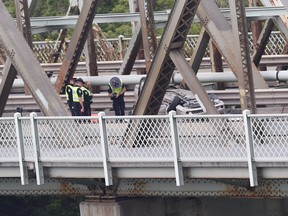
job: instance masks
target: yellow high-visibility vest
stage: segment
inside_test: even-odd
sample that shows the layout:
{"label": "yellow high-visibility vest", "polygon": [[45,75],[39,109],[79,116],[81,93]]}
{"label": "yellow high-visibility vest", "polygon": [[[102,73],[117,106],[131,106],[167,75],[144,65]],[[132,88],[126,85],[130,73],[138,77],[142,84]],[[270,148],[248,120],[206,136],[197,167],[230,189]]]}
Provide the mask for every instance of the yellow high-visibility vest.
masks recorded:
{"label": "yellow high-visibility vest", "polygon": [[79,87],[73,87],[73,102],[79,102],[79,97],[77,93],[78,88],[82,89]]}
{"label": "yellow high-visibility vest", "polygon": [[121,86],[118,88],[113,88],[110,84],[109,82],[110,89],[111,87],[112,93],[114,93],[118,94],[122,91],[123,87],[122,89],[123,84],[122,80],[120,80],[121,82]]}
{"label": "yellow high-visibility vest", "polygon": [[69,84],[65,87],[65,91],[67,102],[69,99],[69,95],[67,91],[67,88],[70,87],[72,91],[72,95],[73,94],[73,90],[74,86],[70,84]]}

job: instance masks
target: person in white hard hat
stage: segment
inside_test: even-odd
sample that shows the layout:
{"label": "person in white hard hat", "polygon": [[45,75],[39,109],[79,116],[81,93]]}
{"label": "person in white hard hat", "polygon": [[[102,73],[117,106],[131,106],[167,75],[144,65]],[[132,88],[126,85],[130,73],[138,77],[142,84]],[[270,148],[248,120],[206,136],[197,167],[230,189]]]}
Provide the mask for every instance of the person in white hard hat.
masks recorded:
{"label": "person in white hard hat", "polygon": [[123,82],[117,77],[112,77],[109,83],[108,95],[111,99],[113,102],[113,107],[116,116],[125,115],[125,106],[124,95],[126,91],[126,88]]}

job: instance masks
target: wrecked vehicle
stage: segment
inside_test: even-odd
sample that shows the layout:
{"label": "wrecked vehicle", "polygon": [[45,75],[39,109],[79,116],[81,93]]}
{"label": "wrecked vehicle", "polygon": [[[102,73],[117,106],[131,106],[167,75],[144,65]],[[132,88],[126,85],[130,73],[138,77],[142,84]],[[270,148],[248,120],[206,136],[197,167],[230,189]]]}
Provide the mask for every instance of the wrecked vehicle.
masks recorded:
{"label": "wrecked vehicle", "polygon": [[[184,89],[178,87],[174,85],[170,85],[165,94],[159,111],[158,114],[164,115],[168,113],[172,110],[177,111],[175,112],[179,115],[194,114],[204,114],[206,113],[205,108],[202,104],[199,98],[195,97],[193,93],[189,90]],[[208,94],[211,100],[215,106],[219,113],[223,113],[225,108],[225,105],[223,101],[219,99],[216,95],[212,94]],[[139,96],[145,81],[146,80],[142,78],[139,84],[135,85],[134,94],[137,100]]]}

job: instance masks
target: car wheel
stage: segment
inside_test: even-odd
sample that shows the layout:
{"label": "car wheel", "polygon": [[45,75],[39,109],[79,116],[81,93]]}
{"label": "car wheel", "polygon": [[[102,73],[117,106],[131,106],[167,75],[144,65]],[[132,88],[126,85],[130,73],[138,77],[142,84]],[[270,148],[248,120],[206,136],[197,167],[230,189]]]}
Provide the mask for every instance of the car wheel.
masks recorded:
{"label": "car wheel", "polygon": [[169,106],[168,105],[167,112],[170,112],[172,110],[176,111],[176,106],[180,103],[181,99],[179,96],[175,96],[173,99],[173,100]]}
{"label": "car wheel", "polygon": [[138,97],[139,97],[144,85],[146,78],[147,77],[142,77],[139,82],[139,86]]}

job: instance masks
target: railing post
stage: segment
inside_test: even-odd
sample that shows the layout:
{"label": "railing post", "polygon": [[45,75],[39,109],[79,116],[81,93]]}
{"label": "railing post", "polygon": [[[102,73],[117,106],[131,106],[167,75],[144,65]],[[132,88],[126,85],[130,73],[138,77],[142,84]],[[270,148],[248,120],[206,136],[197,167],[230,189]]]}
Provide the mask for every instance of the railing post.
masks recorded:
{"label": "railing post", "polygon": [[34,112],[30,114],[30,118],[32,134],[33,144],[34,149],[35,165],[36,181],[38,186],[39,185],[44,184],[44,177],[43,168],[40,157],[40,153],[39,138],[37,123],[37,120],[34,118],[38,115]]}
{"label": "railing post", "polygon": [[183,170],[182,164],[180,160],[179,139],[178,135],[177,124],[175,117],[176,113],[175,111],[171,111],[170,113],[169,111],[169,117],[171,132],[173,149],[174,163],[175,175],[176,181],[176,185],[179,186],[184,185],[184,181]]}
{"label": "railing post", "polygon": [[106,126],[106,122],[104,118],[102,117],[105,117],[105,113],[104,112],[100,112],[98,115],[99,120],[100,132],[101,136],[101,140],[103,159],[103,164],[105,181],[105,185],[108,186],[113,184],[112,173],[112,169],[111,164],[109,160],[108,143],[107,133]]}
{"label": "railing post", "polygon": [[249,118],[250,111],[248,110],[244,110],[243,112],[243,116],[245,131],[246,147],[247,151],[248,169],[249,173],[250,185],[251,187],[258,186],[257,168],[254,159],[253,139],[252,127],[250,117]]}
{"label": "railing post", "polygon": [[16,113],[14,114],[16,130],[17,144],[18,148],[19,166],[20,172],[21,184],[24,185],[28,184],[28,171],[27,167],[25,163],[25,159],[24,143],[22,126],[21,121],[19,118],[21,117],[21,115],[20,113]]}
{"label": "railing post", "polygon": [[125,50],[124,40],[124,36],[122,35],[121,34],[118,38],[119,51],[120,59],[121,60],[123,60],[125,55],[126,49]]}

